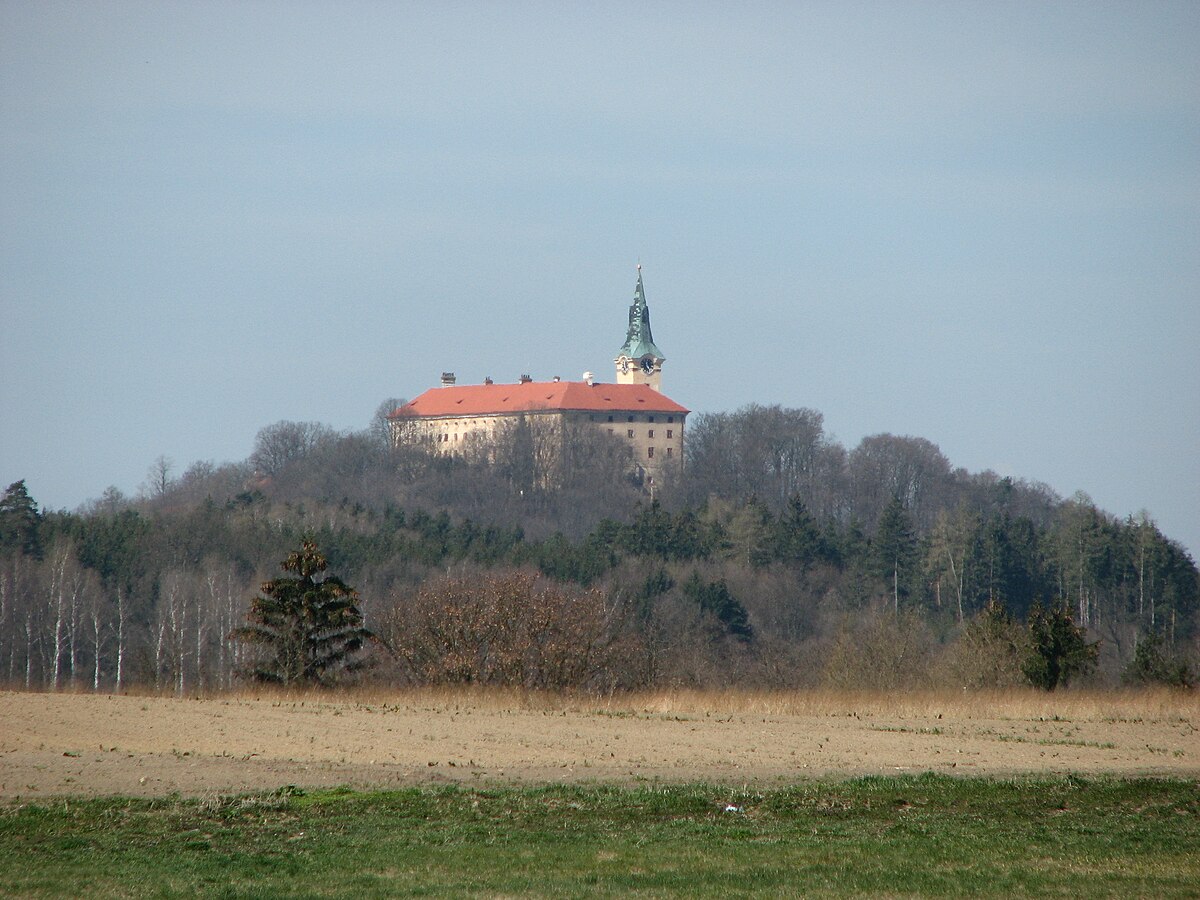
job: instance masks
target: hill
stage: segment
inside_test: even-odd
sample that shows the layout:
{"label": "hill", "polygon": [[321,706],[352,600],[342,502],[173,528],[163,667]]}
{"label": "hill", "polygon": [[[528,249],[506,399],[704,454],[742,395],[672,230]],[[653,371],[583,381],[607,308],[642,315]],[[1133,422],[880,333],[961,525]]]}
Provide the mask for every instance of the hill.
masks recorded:
{"label": "hill", "polygon": [[[954,468],[934,444],[921,438],[879,434],[848,450],[824,434],[820,412],[752,405],[730,413],[699,414],[687,430],[687,473],[649,495],[626,477],[622,445],[603,436],[577,443],[552,480],[538,478],[531,448],[501,434],[474,456],[442,458],[390,445],[379,420],[361,433],[339,434],[316,423],[281,422],[261,430],[249,460],[218,466],[201,461],[175,477],[167,460],[157,462],[143,496],[127,498],[112,490],[77,512],[41,512],[21,481],[9,486],[0,508],[0,670],[10,682],[32,686],[150,686],[182,692],[231,686],[247,651],[225,637],[243,621],[249,597],[306,534],[314,537],[339,575],[360,590],[364,614],[397,652],[381,654],[372,678],[398,683],[466,680],[603,690],[652,686],[1003,686],[1027,681],[1039,610],[1058,610],[1096,657],[1051,682],[1188,681],[1195,660],[1200,578],[1192,558],[1147,518],[1116,519],[1080,495],[1063,500],[1043,485]],[[428,663],[447,647],[439,617],[448,609],[473,618],[474,637],[505,624],[505,644],[493,636],[470,666],[450,672]],[[564,667],[582,641],[593,650],[584,669]]]}

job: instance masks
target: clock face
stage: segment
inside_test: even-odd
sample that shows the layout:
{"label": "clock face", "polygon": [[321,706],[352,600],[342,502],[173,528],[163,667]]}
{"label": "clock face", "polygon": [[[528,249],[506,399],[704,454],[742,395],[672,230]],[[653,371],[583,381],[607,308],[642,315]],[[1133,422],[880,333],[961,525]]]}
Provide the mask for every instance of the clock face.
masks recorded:
{"label": "clock face", "polygon": [[654,368],[654,363],[652,359],[648,358],[643,358],[641,361],[641,367],[644,373],[648,375],[652,373]]}

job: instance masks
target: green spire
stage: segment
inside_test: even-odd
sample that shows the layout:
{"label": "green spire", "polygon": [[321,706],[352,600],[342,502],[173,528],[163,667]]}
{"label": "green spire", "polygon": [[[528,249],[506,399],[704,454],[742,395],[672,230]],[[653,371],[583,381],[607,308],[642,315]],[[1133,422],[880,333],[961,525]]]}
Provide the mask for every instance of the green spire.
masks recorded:
{"label": "green spire", "polygon": [[629,323],[626,341],[618,352],[618,356],[625,356],[635,360],[649,355],[661,360],[665,358],[653,340],[648,307],[645,296],[640,263],[637,268],[638,274],[633,303],[629,312]]}

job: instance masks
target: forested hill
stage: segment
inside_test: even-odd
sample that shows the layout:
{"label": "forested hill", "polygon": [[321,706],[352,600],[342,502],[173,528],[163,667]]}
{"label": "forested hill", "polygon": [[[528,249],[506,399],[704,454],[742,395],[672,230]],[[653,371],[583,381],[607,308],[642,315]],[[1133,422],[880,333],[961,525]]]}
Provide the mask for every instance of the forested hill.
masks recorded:
{"label": "forested hill", "polygon": [[[227,637],[243,621],[250,597],[305,534],[314,537],[336,573],[359,589],[368,623],[398,646],[427,627],[434,609],[516,584],[517,570],[536,571],[567,605],[552,606],[558,643],[595,649],[595,664],[573,676],[573,686],[633,687],[650,683],[779,686],[831,683],[852,685],[1005,684],[1030,676],[1022,656],[1045,609],[1063,610],[1097,651],[1098,666],[1080,665],[1077,677],[1103,681],[1183,673],[1195,657],[1200,577],[1190,555],[1146,518],[1114,518],[1080,495],[1064,500],[1042,485],[954,468],[935,445],[921,438],[874,434],[849,450],[825,435],[820,412],[752,405],[734,412],[695,415],[687,430],[687,472],[648,495],[628,478],[625,445],[591,431],[568,434],[546,476],[546,437],[520,425],[456,458],[435,458],[415,448],[390,449],[382,417],[361,433],[340,434],[318,424],[281,422],[261,430],[249,460],[220,466],[199,462],[178,474],[161,458],[136,499],[111,488],[79,512],[43,512],[22,481],[13,482],[0,502],[0,680],[32,686],[124,687],[137,682],[182,691],[231,685],[244,652]],[[436,676],[416,663],[420,649],[387,658],[373,676],[411,682]],[[552,686],[546,665],[519,669],[528,686]],[[490,680],[482,662],[460,680]],[[532,637],[522,659],[548,650]]]}

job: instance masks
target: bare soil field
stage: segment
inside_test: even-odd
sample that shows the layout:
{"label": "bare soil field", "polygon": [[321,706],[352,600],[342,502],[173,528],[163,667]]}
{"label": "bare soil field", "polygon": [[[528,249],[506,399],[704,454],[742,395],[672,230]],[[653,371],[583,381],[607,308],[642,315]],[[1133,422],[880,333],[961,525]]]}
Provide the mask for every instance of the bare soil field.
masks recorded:
{"label": "bare soil field", "polygon": [[1195,692],[938,694],[890,695],[823,692],[760,694],[675,692],[609,699],[571,698],[503,692],[412,691],[333,694],[246,693],[182,699],[148,696],[0,692],[0,799],[65,795],[198,795],[272,790],[286,785],[382,788],[441,781],[538,783],[575,782],[701,781],[766,787],[813,777],[928,771],[995,776],[1040,773],[1200,776],[1200,699]]}

